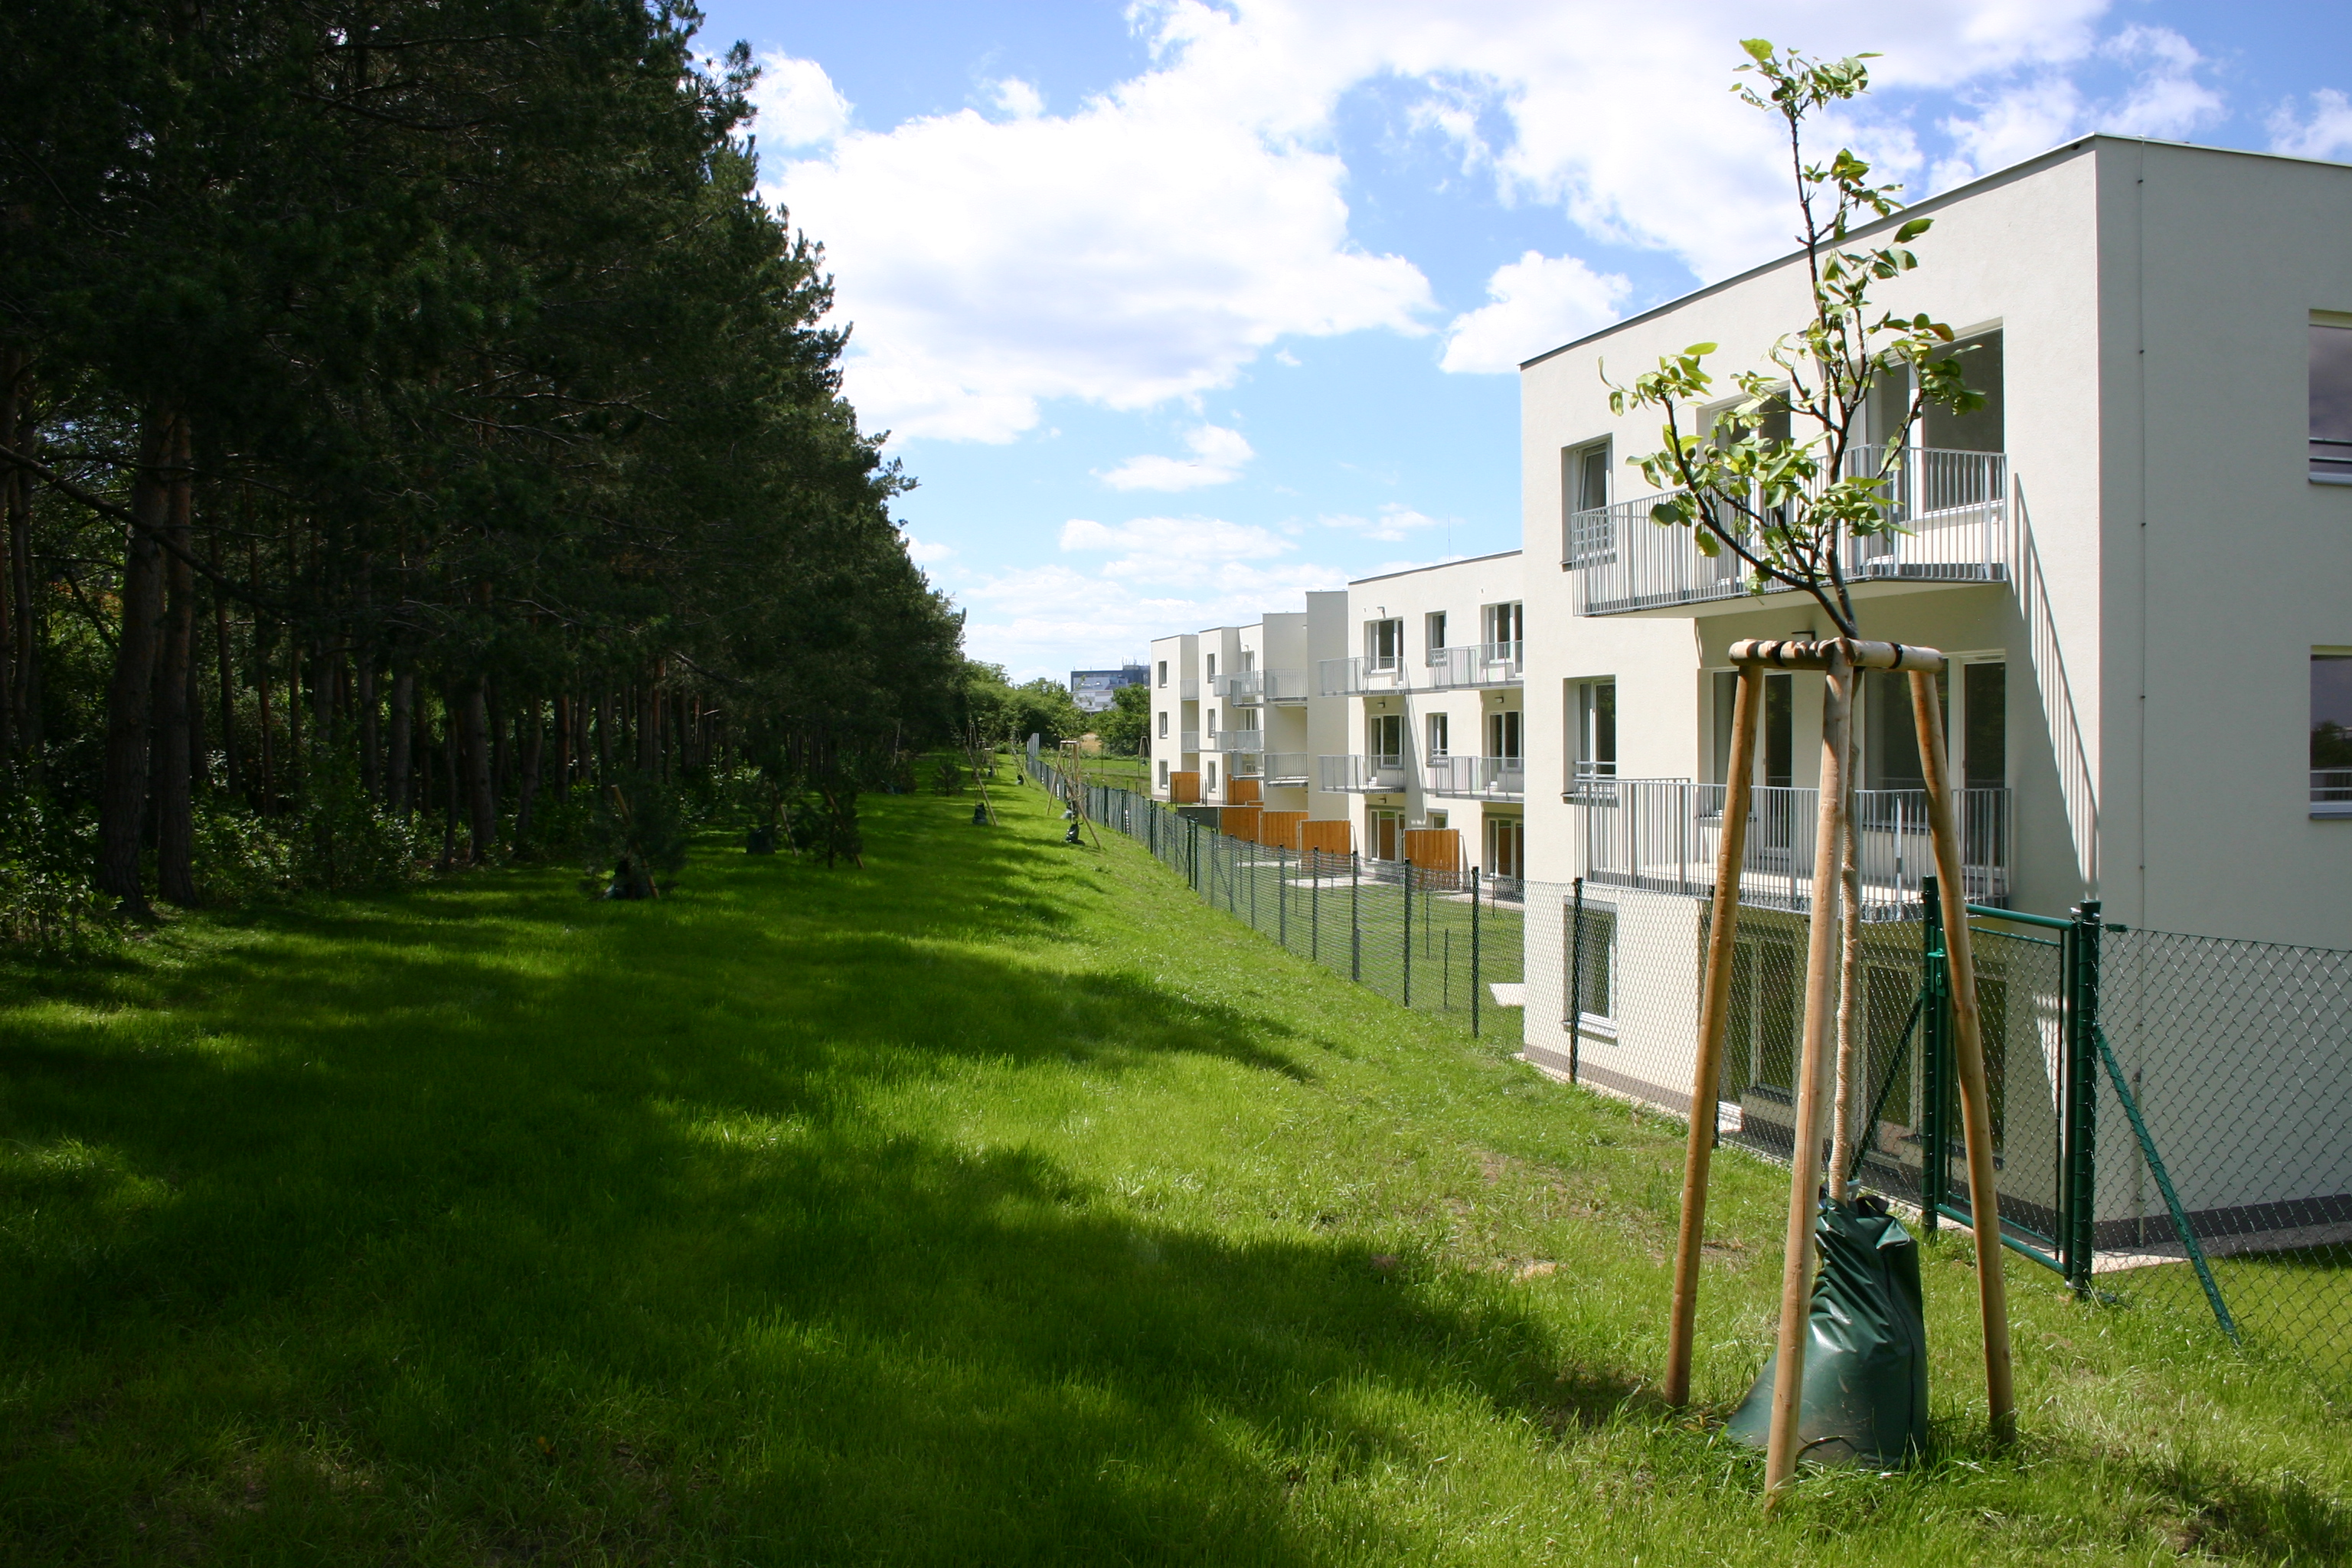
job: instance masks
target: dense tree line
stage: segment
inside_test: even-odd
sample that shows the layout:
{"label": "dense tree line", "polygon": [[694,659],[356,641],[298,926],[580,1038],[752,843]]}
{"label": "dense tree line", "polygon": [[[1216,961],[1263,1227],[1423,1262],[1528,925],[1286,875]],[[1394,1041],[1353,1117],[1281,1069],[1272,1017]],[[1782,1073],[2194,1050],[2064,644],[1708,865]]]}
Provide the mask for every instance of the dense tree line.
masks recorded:
{"label": "dense tree line", "polygon": [[328,858],[428,823],[445,858],[478,861],[532,846],[536,821],[588,784],[697,780],[756,766],[779,788],[856,784],[907,747],[966,727],[959,622],[908,559],[888,507],[907,482],[839,395],[843,332],[819,325],[831,301],[817,247],[757,199],[746,127],[749,52],[698,59],[690,5],[593,0],[16,0],[0,10],[0,766],[18,820],[84,816],[97,887],[129,908],[199,899],[219,813],[299,826],[300,847]]}

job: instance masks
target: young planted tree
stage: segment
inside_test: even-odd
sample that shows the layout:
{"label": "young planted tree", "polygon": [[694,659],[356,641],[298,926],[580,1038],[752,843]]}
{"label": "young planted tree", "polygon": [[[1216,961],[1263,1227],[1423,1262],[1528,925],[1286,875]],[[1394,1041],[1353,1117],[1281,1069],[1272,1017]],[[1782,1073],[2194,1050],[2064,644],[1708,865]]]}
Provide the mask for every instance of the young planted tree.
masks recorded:
{"label": "young planted tree", "polygon": [[[1828,683],[1801,1067],[1768,1485],[1776,1493],[1791,1474],[1812,1273],[1812,1236],[1821,1160],[1821,1076],[1835,1033],[1832,1193],[1846,1196],[1860,1065],[1853,1033],[1860,890],[1853,811],[1852,720],[1857,665],[1910,669],[1928,781],[1958,989],[1961,1067],[1994,1427],[2003,1433],[2011,1422],[2005,1314],[1982,1072],[1956,854],[1945,867],[1950,832],[1931,692],[1940,654],[1860,641],[1850,576],[1868,542],[1906,531],[1900,497],[1911,432],[1931,405],[1966,413],[1984,401],[1968,387],[1951,328],[1925,312],[1905,315],[1873,303],[1872,290],[1918,268],[1911,244],[1932,226],[1929,218],[1899,219],[1898,185],[1873,183],[1869,165],[1843,147],[1825,163],[1807,156],[1808,119],[1868,89],[1867,55],[1823,61],[1749,38],[1738,96],[1780,119],[1785,132],[1811,307],[1808,319],[1769,348],[1765,367],[1732,373],[1738,401],[1720,409],[1713,343],[1696,343],[1610,393],[1612,411],[1655,410],[1664,417],[1662,447],[1631,459],[1660,493],[1651,521],[1687,531],[1702,556],[1736,559],[1750,593],[1793,590],[1810,597],[1837,631],[1831,642],[1780,650],[1780,662],[1826,670]],[[1688,1395],[1695,1293],[1723,1026],[1722,984],[1737,905],[1746,778],[1727,807],[1691,1128],[1665,1391],[1677,1403]],[[1738,727],[1744,737],[1754,724],[1758,666],[1743,670]]]}

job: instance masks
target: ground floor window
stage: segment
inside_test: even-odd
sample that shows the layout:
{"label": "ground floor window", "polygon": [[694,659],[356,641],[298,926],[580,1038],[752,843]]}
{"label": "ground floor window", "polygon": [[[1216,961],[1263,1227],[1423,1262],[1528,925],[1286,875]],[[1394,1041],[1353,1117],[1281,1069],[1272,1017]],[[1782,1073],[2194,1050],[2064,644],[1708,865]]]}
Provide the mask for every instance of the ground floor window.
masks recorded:
{"label": "ground floor window", "polygon": [[1524,878],[1524,822],[1518,816],[1496,816],[1486,818],[1485,868],[1491,875],[1514,879]]}
{"label": "ground floor window", "polygon": [[1166,788],[1169,784],[1170,765],[1167,761],[1163,760],[1158,763],[1158,780],[1160,787]]}
{"label": "ground floor window", "polygon": [[1614,1019],[1617,917],[1615,909],[1587,900],[1579,911],[1573,900],[1569,900],[1564,968],[1571,981],[1570,1008],[1584,1018],[1605,1022]]}
{"label": "ground floor window", "polygon": [[1374,810],[1370,813],[1368,838],[1370,858],[1391,862],[1402,858],[1403,813],[1389,810]]}
{"label": "ground floor window", "polygon": [[2352,650],[2313,650],[2310,669],[2310,804],[2313,816],[2352,816]]}

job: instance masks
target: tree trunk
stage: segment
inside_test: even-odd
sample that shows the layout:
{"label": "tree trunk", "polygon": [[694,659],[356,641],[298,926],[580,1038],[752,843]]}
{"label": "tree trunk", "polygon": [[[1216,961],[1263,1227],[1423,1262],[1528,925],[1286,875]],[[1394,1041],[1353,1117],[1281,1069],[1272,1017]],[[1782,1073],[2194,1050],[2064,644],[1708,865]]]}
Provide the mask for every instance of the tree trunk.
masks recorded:
{"label": "tree trunk", "polygon": [[164,572],[155,532],[164,528],[170,505],[168,466],[176,449],[177,416],[151,408],[142,419],[140,464],[132,485],[131,511],[141,523],[127,531],[121,583],[121,625],[108,696],[108,717],[100,810],[98,884],[127,909],[144,915],[148,909],[140,869],[141,832],[148,791],[154,672],[163,636]]}
{"label": "tree trunk", "polygon": [[650,679],[638,688],[638,700],[636,763],[637,771],[650,780],[656,775],[659,764],[659,705],[654,681]]}
{"label": "tree trunk", "polygon": [[410,808],[409,797],[413,739],[412,731],[415,678],[412,672],[396,671],[391,683],[387,795],[388,809],[395,816],[405,819]]}
{"label": "tree trunk", "polygon": [[467,683],[461,698],[461,721],[469,826],[472,837],[468,861],[476,866],[488,863],[496,837],[495,801],[492,790],[487,700],[483,680],[478,677]]}
{"label": "tree trunk", "polygon": [[195,588],[193,572],[185,557],[192,545],[193,486],[188,468],[193,451],[185,418],[177,423],[166,510],[167,541],[172,547],[163,563],[168,595],[163,634],[154,688],[154,732],[151,764],[157,834],[159,890],[165,900],[183,908],[194,906],[192,794],[194,756],[190,700]]}
{"label": "tree trunk", "polygon": [[[14,753],[22,760],[26,782],[37,789],[41,772],[40,599],[33,568],[31,547],[31,481],[18,471],[5,495],[8,570],[14,604],[12,622],[13,653],[5,700],[10,710]],[[11,448],[25,453],[32,444],[32,377],[21,358],[0,393],[6,400],[0,417],[11,426]]]}
{"label": "tree trunk", "polygon": [[383,799],[379,753],[379,721],[375,659],[373,648],[363,646],[357,657],[355,698],[358,709],[358,727],[361,750],[361,773],[362,788],[371,801],[381,805]]}
{"label": "tree trunk", "polygon": [[527,707],[528,739],[521,742],[522,756],[518,808],[514,834],[514,849],[519,856],[523,853],[530,836],[534,801],[540,786],[545,736],[541,703],[536,699]]}
{"label": "tree trunk", "polygon": [[[215,584],[211,594],[216,648],[216,664],[219,690],[219,715],[226,787],[232,795],[246,794],[247,789],[236,728],[235,685],[230,618],[225,596]],[[211,542],[211,564],[216,573],[219,569],[220,555],[216,532]]]}
{"label": "tree trunk", "polygon": [[457,817],[458,781],[458,746],[459,700],[455,687],[444,687],[444,722],[442,728],[442,762],[444,805],[444,838],[439,868],[446,870],[455,864],[455,835]]}
{"label": "tree trunk", "polygon": [[555,700],[554,723],[558,749],[552,793],[559,801],[567,800],[573,748],[572,744],[573,702],[568,694],[559,694]]}

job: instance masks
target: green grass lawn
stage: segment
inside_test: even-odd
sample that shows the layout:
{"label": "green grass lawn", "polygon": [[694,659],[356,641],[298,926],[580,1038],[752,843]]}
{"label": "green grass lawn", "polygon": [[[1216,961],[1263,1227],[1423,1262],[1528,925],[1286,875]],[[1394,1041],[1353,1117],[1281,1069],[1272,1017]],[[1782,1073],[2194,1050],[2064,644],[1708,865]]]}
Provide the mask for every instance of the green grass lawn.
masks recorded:
{"label": "green grass lawn", "polygon": [[1713,1435],[1766,1349],[1785,1177],[1733,1152],[1720,1160],[1697,1414],[1676,1417],[1654,1403],[1681,1141],[1670,1124],[1549,1083],[1448,1023],[1405,1015],[1204,909],[1132,844],[1066,850],[1037,790],[1007,783],[1004,826],[972,828],[968,797],[872,799],[863,872],[706,849],[658,905],[590,902],[568,869],[483,873],[400,894],[182,921],[125,957],[72,970],[15,960],[0,988],[0,1562],[770,1563],[2146,1563],[2180,1555],[2318,1563],[2352,1552],[2352,1431],[2282,1370],[2226,1355],[2194,1314],[2085,1308],[2012,1258],[2023,1443],[2005,1456],[1984,1444],[1969,1251],[1947,1238],[1927,1254],[1937,1451],[1914,1473],[1817,1475],[1776,1521],[1759,1517],[1759,1462]]}

